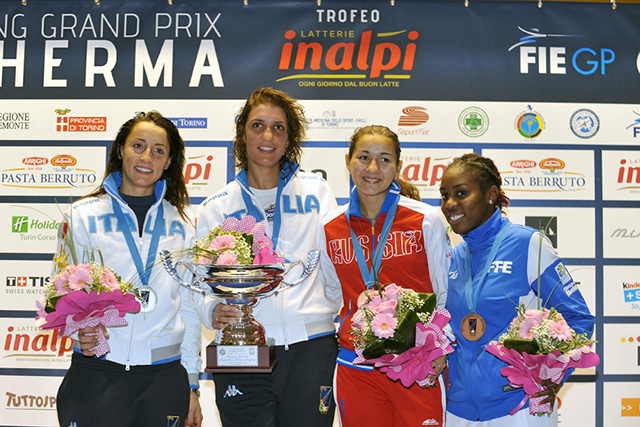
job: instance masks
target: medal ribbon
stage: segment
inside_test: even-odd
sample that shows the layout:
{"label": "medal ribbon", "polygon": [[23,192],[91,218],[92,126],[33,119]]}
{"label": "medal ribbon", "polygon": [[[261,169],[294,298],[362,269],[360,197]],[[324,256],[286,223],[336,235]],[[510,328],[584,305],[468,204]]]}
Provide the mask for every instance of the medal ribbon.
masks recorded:
{"label": "medal ribbon", "polygon": [[[280,207],[280,202],[284,186],[286,182],[286,178],[281,171],[278,181],[278,184],[276,194],[276,199],[272,229],[272,234],[271,238],[273,242],[273,248],[277,249],[278,238],[282,221],[282,217]],[[241,184],[241,191],[244,203],[247,208],[247,214],[253,216],[256,220],[258,222],[265,220],[265,217],[253,201],[248,190]],[[247,175],[245,169],[239,173]]]}
{"label": "medal ribbon", "polygon": [[117,200],[112,198],[113,209],[119,226],[127,244],[130,253],[132,257],[142,284],[144,286],[148,286],[151,273],[157,255],[160,236],[163,232],[164,219],[163,214],[163,203],[161,201],[157,210],[146,266],[142,265],[142,259],[136,243],[132,234],[131,229]]}
{"label": "medal ribbon", "polygon": [[363,249],[351,226],[348,208],[345,212],[349,225],[354,251],[362,277],[367,288],[372,289],[375,281],[374,269],[377,265],[379,269],[384,250],[397,209],[400,198],[398,193],[387,213],[379,239],[377,249],[375,245],[375,236],[371,236],[373,240],[372,244],[375,251],[371,261],[371,267],[368,271]]}
{"label": "medal ribbon", "polygon": [[[465,270],[464,274],[465,278],[465,294],[468,306],[471,312],[475,313],[480,291],[484,283],[484,280],[487,273],[497,254],[497,252],[511,225],[510,221],[497,235],[483,269],[482,269],[477,277],[472,278],[471,269],[471,259],[469,245],[466,246],[466,251]],[[478,284],[472,298],[473,282],[475,280]]]}

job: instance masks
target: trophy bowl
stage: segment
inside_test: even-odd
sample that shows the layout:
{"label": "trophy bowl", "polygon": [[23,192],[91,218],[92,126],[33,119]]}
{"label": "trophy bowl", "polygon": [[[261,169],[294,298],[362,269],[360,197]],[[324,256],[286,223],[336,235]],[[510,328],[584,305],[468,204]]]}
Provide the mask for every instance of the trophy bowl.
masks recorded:
{"label": "trophy bowl", "polygon": [[[242,316],[237,322],[222,329],[218,345],[227,347],[224,355],[230,354],[233,346],[268,346],[264,326],[251,315],[251,307],[255,306],[260,300],[297,285],[306,279],[317,266],[320,254],[318,250],[309,251],[306,265],[301,261],[288,264],[250,265],[220,265],[198,264],[191,262],[175,261],[172,254],[166,249],[160,252],[161,261],[165,269],[178,283],[204,295],[209,294],[219,299],[221,303],[236,307],[242,312]],[[291,282],[284,281],[284,276],[297,266],[302,266],[302,272],[298,278]],[[194,275],[191,281],[184,280],[177,271],[177,265],[182,265]],[[247,364],[246,357],[236,358],[236,363]],[[228,370],[224,372],[238,372],[238,370]]]}

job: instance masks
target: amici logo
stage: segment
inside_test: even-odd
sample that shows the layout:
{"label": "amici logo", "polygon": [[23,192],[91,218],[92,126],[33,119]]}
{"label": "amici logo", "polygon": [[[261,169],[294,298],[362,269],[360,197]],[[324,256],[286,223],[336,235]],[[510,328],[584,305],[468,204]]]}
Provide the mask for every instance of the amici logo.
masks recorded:
{"label": "amici logo", "polygon": [[580,75],[590,75],[599,71],[601,75],[605,75],[607,66],[615,61],[615,52],[607,48],[594,49],[589,47],[581,47],[572,52],[567,52],[567,48],[563,46],[548,46],[534,45],[541,41],[575,38],[582,38],[582,35],[544,33],[535,27],[527,30],[518,25],[518,29],[526,35],[520,38],[518,42],[509,47],[508,52],[518,49],[520,61],[520,74],[535,72],[539,74],[567,74],[567,64]]}

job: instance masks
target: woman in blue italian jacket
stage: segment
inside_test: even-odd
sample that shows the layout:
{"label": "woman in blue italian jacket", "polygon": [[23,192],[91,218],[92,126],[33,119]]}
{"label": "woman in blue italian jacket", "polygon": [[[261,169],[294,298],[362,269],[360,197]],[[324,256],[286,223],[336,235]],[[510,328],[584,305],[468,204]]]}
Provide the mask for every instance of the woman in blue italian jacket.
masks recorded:
{"label": "woman in blue italian jacket", "polygon": [[[456,340],[454,353],[449,356],[449,375],[450,387],[447,393],[447,427],[552,426],[557,425],[557,409],[550,417],[530,415],[524,391],[520,388],[512,388],[500,371],[506,364],[485,350],[486,346],[505,332],[516,314],[516,304],[523,304],[528,308],[537,308],[538,286],[542,303],[549,301],[546,308],[555,307],[577,333],[592,334],[594,321],[576,284],[547,238],[540,239],[540,232],[535,229],[511,223],[503,214],[502,209],[509,205],[509,200],[501,188],[501,176],[491,159],[471,153],[457,159],[445,170],[440,190],[442,198],[441,210],[454,231],[465,240],[454,248],[449,275],[449,291],[446,306],[452,316],[451,324]],[[542,383],[548,387],[537,394],[553,406],[561,385]],[[466,274],[465,265],[470,265],[471,275]]]}

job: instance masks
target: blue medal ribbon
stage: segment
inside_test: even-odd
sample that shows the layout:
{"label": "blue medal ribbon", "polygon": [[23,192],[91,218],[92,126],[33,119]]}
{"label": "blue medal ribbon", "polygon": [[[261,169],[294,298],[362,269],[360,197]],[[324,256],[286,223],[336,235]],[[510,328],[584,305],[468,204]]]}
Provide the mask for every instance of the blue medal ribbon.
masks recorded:
{"label": "blue medal ribbon", "polygon": [[375,282],[375,268],[380,268],[383,253],[395,216],[400,198],[400,194],[397,194],[390,207],[387,213],[380,236],[377,248],[375,242],[375,236],[371,236],[373,240],[372,244],[375,251],[371,261],[371,268],[367,270],[367,264],[362,247],[352,228],[349,214],[349,210],[345,211],[345,215],[349,224],[352,243],[355,255],[362,277],[367,288],[372,289]]}
{"label": "blue medal ribbon", "polygon": [[119,226],[127,244],[130,253],[132,257],[142,284],[144,286],[148,286],[152,269],[154,265],[158,249],[160,237],[163,233],[164,224],[163,207],[162,200],[157,209],[156,217],[152,234],[151,242],[148,254],[146,266],[142,264],[142,259],[128,222],[125,217],[121,207],[117,200],[112,197],[112,203],[114,212]]}
{"label": "blue medal ribbon", "polygon": [[[464,276],[465,280],[465,294],[468,307],[474,314],[476,311],[479,295],[487,273],[496,256],[500,246],[508,231],[512,223],[508,223],[497,235],[483,269],[479,272],[481,273],[474,278],[472,278],[471,269],[471,259],[469,245],[466,246],[466,255]],[[473,284],[474,281],[478,283],[476,288],[472,296]]]}

